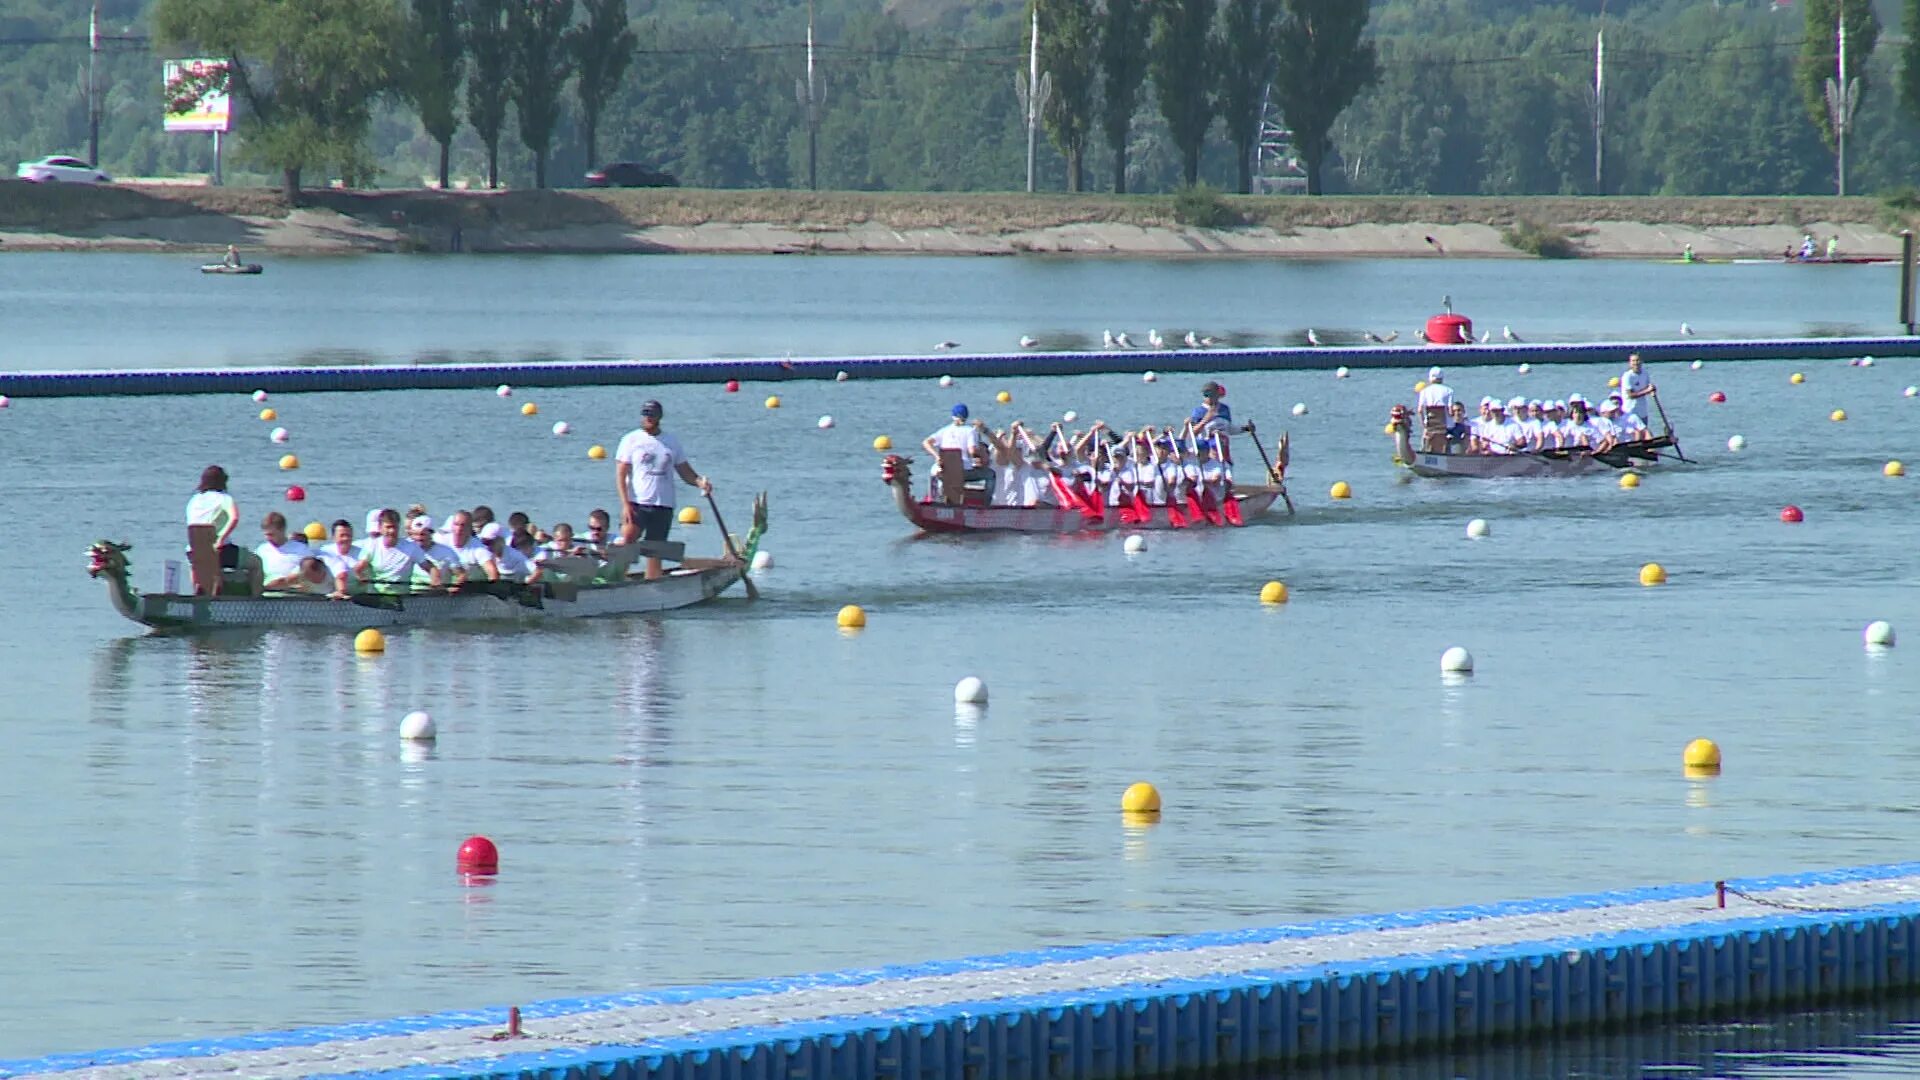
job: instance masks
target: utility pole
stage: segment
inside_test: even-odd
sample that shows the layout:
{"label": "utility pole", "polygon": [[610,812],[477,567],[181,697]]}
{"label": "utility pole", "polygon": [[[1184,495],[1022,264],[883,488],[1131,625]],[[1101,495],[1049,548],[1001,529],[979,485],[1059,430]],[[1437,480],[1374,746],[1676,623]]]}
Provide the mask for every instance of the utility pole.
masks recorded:
{"label": "utility pole", "polygon": [[806,73],[804,80],[797,80],[796,90],[799,103],[804,111],[808,132],[808,188],[817,191],[817,136],[822,116],[825,88],[823,82],[816,82],[814,3],[809,0],[808,11]]}
{"label": "utility pole", "polygon": [[1596,194],[1605,194],[1604,179],[1605,84],[1604,78],[1605,72],[1604,28],[1596,32],[1595,70],[1592,94],[1594,137],[1594,189]]}
{"label": "utility pole", "polygon": [[90,10],[89,27],[89,54],[87,70],[87,96],[89,123],[89,163],[97,169],[99,165],[99,138],[100,116],[96,76],[96,63],[99,52],[98,17],[98,6],[96,2]]}
{"label": "utility pole", "polygon": [[1836,141],[1836,161],[1837,195],[1842,197],[1846,196],[1846,134],[1858,105],[1861,86],[1858,78],[1848,79],[1847,64],[1846,0],[1842,0],[1837,6],[1837,53],[1836,76],[1826,80],[1824,89],[1826,102]]}
{"label": "utility pole", "polygon": [[1036,189],[1036,165],[1037,137],[1041,113],[1050,97],[1050,74],[1041,74],[1039,67],[1038,44],[1038,3],[1032,14],[1029,73],[1016,75],[1016,89],[1021,107],[1026,117],[1027,147],[1026,192],[1033,193]]}

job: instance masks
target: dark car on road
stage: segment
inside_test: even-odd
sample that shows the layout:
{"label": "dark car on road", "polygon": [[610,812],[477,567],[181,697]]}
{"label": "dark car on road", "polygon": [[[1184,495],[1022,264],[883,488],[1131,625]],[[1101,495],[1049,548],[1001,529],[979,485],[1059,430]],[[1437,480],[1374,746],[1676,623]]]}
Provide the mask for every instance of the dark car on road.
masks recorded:
{"label": "dark car on road", "polygon": [[587,187],[679,187],[677,178],[671,174],[650,169],[638,163],[630,162],[615,162],[584,174]]}

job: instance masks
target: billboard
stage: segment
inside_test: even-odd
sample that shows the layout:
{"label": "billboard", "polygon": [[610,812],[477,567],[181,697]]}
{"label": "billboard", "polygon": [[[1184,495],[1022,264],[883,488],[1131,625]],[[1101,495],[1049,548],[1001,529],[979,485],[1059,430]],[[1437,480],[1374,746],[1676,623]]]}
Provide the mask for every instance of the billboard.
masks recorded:
{"label": "billboard", "polygon": [[168,131],[226,132],[232,130],[232,117],[228,62],[220,59],[184,59],[163,61],[164,129]]}

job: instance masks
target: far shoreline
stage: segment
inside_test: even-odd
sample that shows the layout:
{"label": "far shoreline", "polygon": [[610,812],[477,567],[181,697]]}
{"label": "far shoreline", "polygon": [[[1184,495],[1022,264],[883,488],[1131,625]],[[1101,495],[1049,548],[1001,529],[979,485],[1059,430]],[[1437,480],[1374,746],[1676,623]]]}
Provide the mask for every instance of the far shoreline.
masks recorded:
{"label": "far shoreline", "polygon": [[895,254],[1194,259],[1474,258],[1479,259],[1586,258],[1678,261],[1690,246],[1699,262],[1777,260],[1811,234],[1822,251],[1831,236],[1846,257],[1898,258],[1907,216],[1875,198],[1520,197],[1514,198],[1223,196],[1200,204],[1199,211],[1236,223],[1210,227],[1181,223],[1197,211],[1169,196],[840,193],[642,189],[542,191],[313,191],[291,208],[276,189],[123,183],[95,188],[0,181],[0,253],[99,251],[219,255],[231,243],[251,258],[364,253],[577,254]]}

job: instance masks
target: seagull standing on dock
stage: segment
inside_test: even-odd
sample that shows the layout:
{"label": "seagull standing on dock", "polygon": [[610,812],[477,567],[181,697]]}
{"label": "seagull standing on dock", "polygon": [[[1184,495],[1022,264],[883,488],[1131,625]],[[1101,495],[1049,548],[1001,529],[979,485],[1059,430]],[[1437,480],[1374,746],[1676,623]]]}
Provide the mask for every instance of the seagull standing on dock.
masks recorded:
{"label": "seagull standing on dock", "polygon": [[1202,336],[1200,339],[1200,346],[1203,348],[1211,348],[1219,343],[1219,339],[1211,336]]}
{"label": "seagull standing on dock", "polygon": [[1113,349],[1118,347],[1115,336],[1109,328],[1103,331],[1103,348],[1108,349]]}
{"label": "seagull standing on dock", "polygon": [[1320,346],[1324,344],[1313,328],[1306,329],[1306,338],[1309,344],[1316,347]]}
{"label": "seagull standing on dock", "polygon": [[1490,343],[1492,334],[1490,330],[1484,330],[1479,342],[1483,344]]}
{"label": "seagull standing on dock", "polygon": [[1200,340],[1195,331],[1191,330],[1186,332],[1184,339],[1184,344],[1189,348],[1197,349],[1202,347]]}
{"label": "seagull standing on dock", "polygon": [[1120,348],[1125,349],[1131,349],[1135,347],[1126,332],[1123,331],[1115,335],[1114,340],[1115,344]]}
{"label": "seagull standing on dock", "polygon": [[1019,341],[1020,347],[1030,349],[1036,347],[1039,343],[1037,339],[1029,335],[1023,335]]}
{"label": "seagull standing on dock", "polygon": [[1456,324],[1456,328],[1460,343],[1467,344],[1473,343],[1473,339],[1470,331],[1465,324]]}
{"label": "seagull standing on dock", "polygon": [[1151,348],[1158,350],[1165,348],[1165,342],[1158,330],[1154,328],[1150,328],[1148,335],[1148,341]]}
{"label": "seagull standing on dock", "polygon": [[1508,342],[1514,343],[1518,343],[1522,340],[1511,330],[1510,326],[1503,326],[1503,339]]}
{"label": "seagull standing on dock", "polygon": [[1381,341],[1382,344],[1391,343],[1397,340],[1399,331],[1395,330],[1389,332]]}
{"label": "seagull standing on dock", "polygon": [[1680,332],[1682,336],[1690,337],[1696,335],[1693,329],[1688,323],[1684,322],[1680,326]]}
{"label": "seagull standing on dock", "polygon": [[935,345],[935,349],[941,351],[948,351],[959,347],[959,343],[951,340],[944,340]]}

